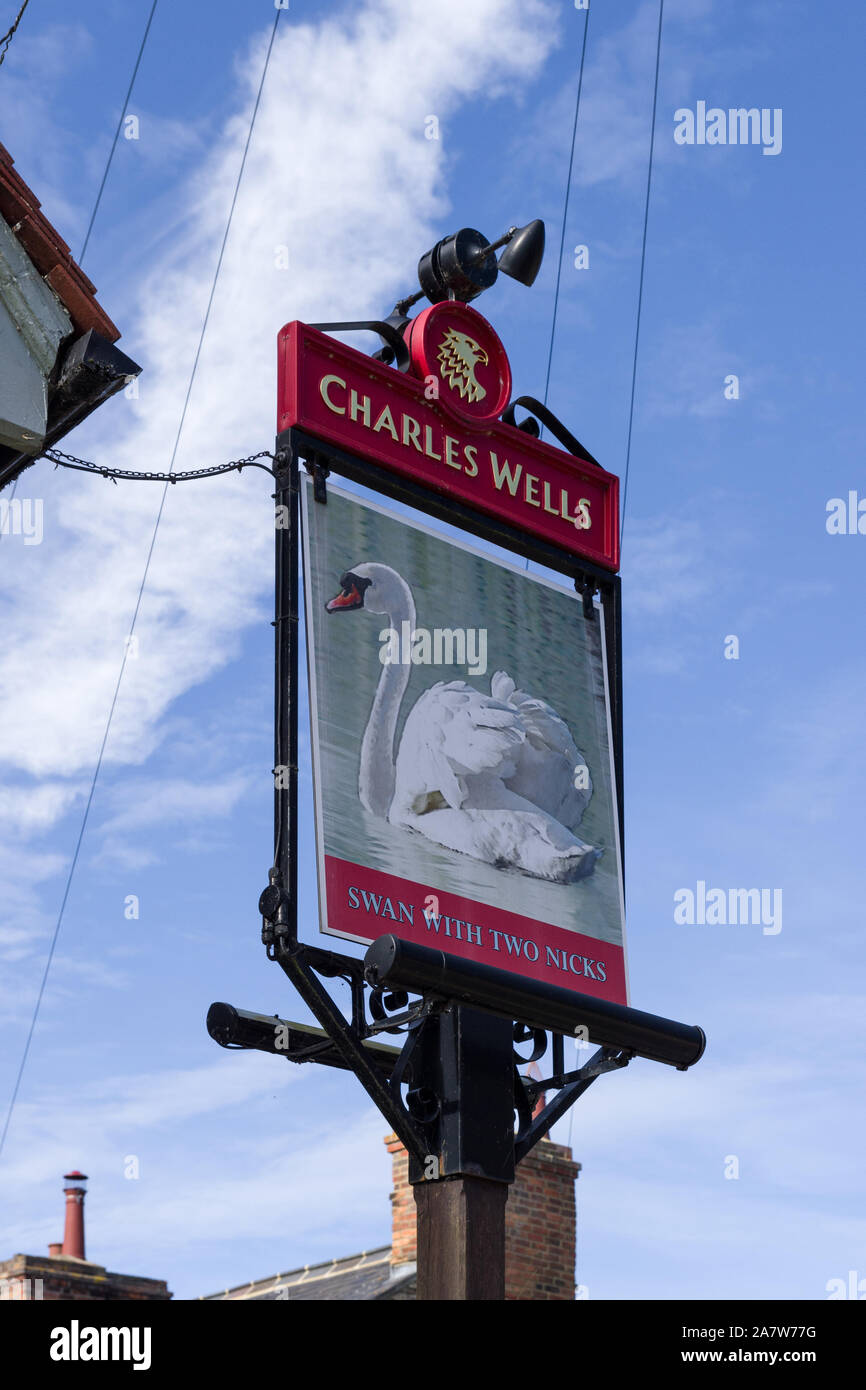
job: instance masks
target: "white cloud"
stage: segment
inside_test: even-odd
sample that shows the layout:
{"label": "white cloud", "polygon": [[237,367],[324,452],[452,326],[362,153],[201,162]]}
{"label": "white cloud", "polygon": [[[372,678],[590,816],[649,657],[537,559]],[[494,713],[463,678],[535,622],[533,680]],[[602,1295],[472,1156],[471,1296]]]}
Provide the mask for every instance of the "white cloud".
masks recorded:
{"label": "white cloud", "polygon": [[0,834],[5,835],[18,832],[28,834],[48,828],[63,814],[68,810],[74,801],[83,792],[83,784],[75,785],[47,781],[37,785],[8,785],[0,788]]}
{"label": "white cloud", "polygon": [[[388,0],[315,25],[288,23],[279,31],[177,462],[181,469],[271,446],[274,424],[276,331],[288,318],[323,318],[382,310],[411,282],[411,267],[444,205],[442,148],[424,137],[424,118],[432,112],[447,118],[469,94],[499,92],[532,77],[552,41],[551,7],[540,0],[477,0],[470,8],[455,0]],[[91,768],[99,748],[159,502],[158,486],[112,486],[99,479],[55,472],[43,463],[30,470],[20,488],[46,498],[46,541],[29,549],[8,577],[4,670],[0,690],[0,762],[51,779]],[[108,763],[141,763],[162,738],[161,719],[178,695],[204,680],[237,653],[241,630],[264,610],[271,566],[271,508],[266,477],[255,472],[170,489],[137,627],[139,657],[128,661],[105,758]],[[186,191],[186,214],[170,250],[141,280],[137,312],[123,322],[125,349],[145,365],[138,402],[115,401],[75,438],[75,448],[132,468],[167,467],[264,53],[265,33],[239,63],[239,105]],[[273,250],[288,245],[289,271],[276,269]]]}
{"label": "white cloud", "polygon": [[706,571],[705,538],[703,526],[697,520],[666,517],[628,521],[628,544],[623,546],[624,573],[629,582],[629,615],[631,621],[668,614],[704,597],[709,590],[711,581]]}
{"label": "white cloud", "polygon": [[[63,854],[41,852],[0,841],[0,881],[4,887],[0,899],[0,954],[7,963],[28,956],[35,942],[41,941],[48,933],[52,924],[50,918],[41,908],[39,891],[46,881],[60,874],[68,862]],[[17,1014],[20,1003],[19,990],[12,990],[9,1002]]]}
{"label": "white cloud", "polygon": [[[313,1258],[326,1245],[326,1257],[351,1252],[357,1222],[377,1230],[380,1243],[388,1243],[390,1227],[384,1121],[355,1091],[347,1108],[344,1081],[256,1053],[223,1053],[214,1064],[139,1076],[110,1076],[67,1092],[42,1092],[37,1102],[17,1106],[14,1137],[4,1161],[5,1179],[17,1193],[17,1213],[0,1228],[0,1249],[34,1252],[55,1236],[63,1217],[59,1177],[74,1159],[91,1177],[87,1217],[88,1256],[113,1268],[165,1278],[182,1297],[194,1297]],[[311,1092],[336,1085],[342,1088],[337,1121],[311,1122],[297,1112],[308,1112]],[[272,1263],[246,1270],[237,1265],[236,1242],[260,1246],[283,1234]],[[124,1167],[129,1154],[140,1160],[140,1180],[124,1180]],[[334,1212],[342,1212],[345,1246],[334,1246]],[[285,1090],[301,1087],[304,1092],[287,1119]],[[205,1134],[214,1136],[214,1147],[196,1148],[191,1144],[192,1122],[200,1145]],[[195,1270],[192,1285],[177,1289],[185,1264]],[[206,1255],[212,1250],[218,1254],[217,1266]]]}
{"label": "white cloud", "polygon": [[[618,15],[612,13],[606,30],[590,17],[572,182],[583,189],[603,184],[636,191],[646,180],[658,20],[658,0],[645,0],[617,28],[613,26]],[[565,12],[561,42],[574,54],[574,70],[563,87],[541,102],[526,130],[515,140],[515,156],[521,168],[544,168],[559,185],[567,167],[574,115],[578,61],[582,42],[584,14]],[[703,56],[708,33],[712,32],[712,0],[682,0],[665,11],[655,153],[657,164],[673,156],[672,123],[664,102],[666,91],[687,90],[693,73]]]}
{"label": "white cloud", "polygon": [[[88,213],[77,207],[59,190],[68,182],[68,165],[79,160],[74,134],[54,116],[63,100],[62,85],[70,71],[86,60],[92,51],[93,40],[83,23],[53,20],[38,34],[32,32],[28,22],[19,27],[3,65],[3,80],[0,86],[0,123],[17,171],[37,196],[45,213],[65,234],[64,240],[71,244],[77,229],[84,227]],[[52,130],[52,139],[46,141],[41,134],[47,126]]]}
{"label": "white cloud", "polygon": [[210,779],[206,782],[174,778],[157,781],[140,779],[126,782],[122,789],[115,788],[111,798],[119,808],[103,822],[102,831],[110,833],[126,832],[157,825],[210,819],[228,814],[249,785],[249,778],[240,773],[222,780]]}
{"label": "white cloud", "polygon": [[776,372],[749,356],[748,346],[734,345],[734,337],[744,337],[742,327],[723,332],[721,320],[706,319],[699,323],[670,325],[655,336],[651,360],[643,363],[645,400],[642,409],[648,418],[668,419],[689,416],[702,420],[731,418],[731,413],[745,409],[755,413],[763,420],[775,420],[778,414],[772,394],[776,381]]}

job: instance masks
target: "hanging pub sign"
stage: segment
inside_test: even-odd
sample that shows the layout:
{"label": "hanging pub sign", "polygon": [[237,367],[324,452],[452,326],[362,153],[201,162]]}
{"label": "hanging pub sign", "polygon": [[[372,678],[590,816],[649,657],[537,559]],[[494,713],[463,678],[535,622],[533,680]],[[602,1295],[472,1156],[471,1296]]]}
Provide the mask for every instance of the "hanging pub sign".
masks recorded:
{"label": "hanging pub sign", "polygon": [[297,320],[287,325],[279,335],[278,430],[297,429],[325,443],[373,462],[610,571],[618,569],[618,479],[591,461],[550,445],[499,419],[510,398],[511,373],[504,347],[486,318],[468,305],[454,300],[429,305],[405,330],[410,359],[408,372],[398,371]]}
{"label": "hanging pub sign", "polygon": [[[304,568],[321,926],[329,934],[367,943],[386,933],[618,1003],[627,1003],[621,866],[603,625],[575,592],[327,485],[327,504],[315,500],[312,480],[302,479]],[[339,364],[323,361],[322,409],[332,410],[325,397],[349,411],[353,390],[338,346]],[[354,423],[366,432],[376,421],[374,372],[366,390],[371,406]],[[405,409],[420,418],[417,401]],[[401,414],[391,395],[392,419]]]}

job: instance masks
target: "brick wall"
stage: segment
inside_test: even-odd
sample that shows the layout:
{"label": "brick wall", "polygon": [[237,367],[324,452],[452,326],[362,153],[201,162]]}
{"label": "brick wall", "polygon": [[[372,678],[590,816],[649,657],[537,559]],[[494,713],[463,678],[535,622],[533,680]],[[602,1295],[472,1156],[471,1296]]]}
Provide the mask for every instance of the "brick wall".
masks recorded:
{"label": "brick wall", "polygon": [[0,1300],[87,1301],[163,1301],[172,1298],[165,1281],[110,1272],[95,1263],[60,1257],[41,1257],[18,1254],[0,1264]]}
{"label": "brick wall", "polygon": [[414,1192],[408,1180],[408,1155],[400,1140],[393,1133],[385,1137],[385,1144],[392,1158],[393,1189],[391,1193],[392,1215],[392,1245],[391,1262],[392,1266],[415,1263],[417,1250],[417,1222]]}
{"label": "brick wall", "polygon": [[518,1166],[516,1179],[510,1190],[506,1213],[506,1299],[541,1301],[575,1299],[575,1182],[580,1166],[572,1160],[571,1149],[543,1138]]}
{"label": "brick wall", "polygon": [[[510,1189],[506,1212],[506,1300],[569,1301],[574,1299],[575,1238],[575,1181],[580,1168],[567,1147],[543,1138],[518,1166],[516,1178]],[[417,1251],[415,1195],[408,1181],[408,1155],[399,1140],[393,1133],[384,1139],[393,1164],[392,1219],[392,1265],[415,1263]]]}

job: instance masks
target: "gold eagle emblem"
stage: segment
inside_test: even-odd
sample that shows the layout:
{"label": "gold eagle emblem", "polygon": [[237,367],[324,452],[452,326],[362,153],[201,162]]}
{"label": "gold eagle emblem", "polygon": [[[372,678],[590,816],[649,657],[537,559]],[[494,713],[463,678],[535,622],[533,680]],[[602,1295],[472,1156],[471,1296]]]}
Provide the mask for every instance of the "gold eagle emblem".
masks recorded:
{"label": "gold eagle emblem", "polygon": [[440,374],[452,388],[456,388],[461,396],[472,402],[480,401],[487,395],[486,389],[478,382],[475,373],[477,364],[486,365],[489,361],[487,353],[477,342],[461,331],[449,327],[436,354],[440,362]]}

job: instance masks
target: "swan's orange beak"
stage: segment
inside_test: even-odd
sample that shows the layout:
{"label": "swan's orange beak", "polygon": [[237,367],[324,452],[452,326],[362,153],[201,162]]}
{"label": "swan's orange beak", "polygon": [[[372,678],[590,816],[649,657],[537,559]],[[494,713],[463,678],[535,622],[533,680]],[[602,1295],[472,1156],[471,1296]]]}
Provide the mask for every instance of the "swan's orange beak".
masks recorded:
{"label": "swan's orange beak", "polygon": [[344,589],[326,604],[326,611],[330,613],[340,611],[357,609],[363,606],[363,598],[356,585],[351,585],[348,589]]}

